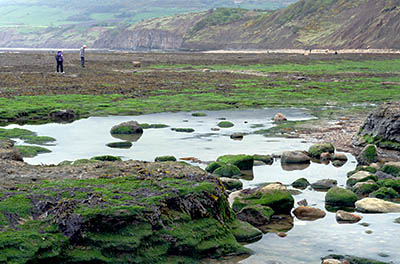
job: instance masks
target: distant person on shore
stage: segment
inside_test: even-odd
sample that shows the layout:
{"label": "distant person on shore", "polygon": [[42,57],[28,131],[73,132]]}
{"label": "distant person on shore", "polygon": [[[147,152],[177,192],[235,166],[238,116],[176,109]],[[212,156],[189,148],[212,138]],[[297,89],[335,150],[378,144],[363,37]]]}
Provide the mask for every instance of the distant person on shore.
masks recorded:
{"label": "distant person on shore", "polygon": [[83,69],[85,66],[85,50],[87,46],[85,45],[84,45],[80,48],[80,51],[81,65]]}
{"label": "distant person on shore", "polygon": [[55,57],[57,64],[56,69],[57,73],[61,71],[61,73],[65,72],[63,70],[63,53],[61,50],[57,52]]}

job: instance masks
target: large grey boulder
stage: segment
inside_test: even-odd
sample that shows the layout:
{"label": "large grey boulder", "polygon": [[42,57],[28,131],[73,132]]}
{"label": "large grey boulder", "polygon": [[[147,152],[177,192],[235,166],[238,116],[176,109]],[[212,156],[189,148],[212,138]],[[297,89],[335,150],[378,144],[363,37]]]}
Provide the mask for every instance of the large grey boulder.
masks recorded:
{"label": "large grey boulder", "polygon": [[287,151],[283,153],[281,157],[281,163],[284,164],[294,164],[309,163],[311,159],[307,154],[306,152],[302,151]]}
{"label": "large grey boulder", "polygon": [[360,135],[365,136],[367,135],[375,138],[379,138],[385,141],[386,140],[395,142],[400,143],[400,102],[392,102],[390,103],[386,103],[379,107],[375,110],[369,114],[365,121],[360,130]]}

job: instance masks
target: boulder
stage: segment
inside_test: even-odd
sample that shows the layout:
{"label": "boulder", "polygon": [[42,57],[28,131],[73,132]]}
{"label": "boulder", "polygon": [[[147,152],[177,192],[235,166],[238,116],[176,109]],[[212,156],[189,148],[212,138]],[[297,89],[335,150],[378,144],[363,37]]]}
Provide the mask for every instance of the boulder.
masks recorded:
{"label": "boulder", "polygon": [[224,163],[220,162],[211,162],[205,169],[207,172],[212,173],[218,168],[224,165]]}
{"label": "boulder", "polygon": [[311,187],[316,190],[328,190],[336,186],[337,186],[337,181],[333,179],[323,179],[311,184]]}
{"label": "boulder", "polygon": [[307,188],[310,184],[306,178],[300,178],[298,179],[292,183],[292,185],[294,188],[303,189]]}
{"label": "boulder", "polygon": [[390,179],[394,179],[396,178],[392,175],[381,171],[377,171],[375,175],[378,179],[379,180]]}
{"label": "boulder", "polygon": [[359,215],[347,212],[342,210],[338,210],[336,213],[336,218],[337,222],[342,223],[356,223],[360,221],[363,217]]}
{"label": "boulder", "polygon": [[385,165],[381,167],[379,171],[381,171],[385,173],[389,174],[395,177],[399,177],[400,175],[400,168],[399,168],[396,166],[388,164],[385,164]]}
{"label": "boulder", "polygon": [[134,121],[128,121],[112,127],[110,131],[111,135],[116,138],[121,139],[126,141],[135,142],[140,138],[143,133],[143,129],[138,122]]}
{"label": "boulder", "polygon": [[244,137],[244,133],[233,133],[230,137],[231,139],[236,140],[242,140]]}
{"label": "boulder", "polygon": [[386,179],[378,181],[378,184],[382,186],[383,187],[389,187],[393,188],[396,192],[400,192],[400,179]]}
{"label": "boulder", "polygon": [[395,199],[399,197],[399,195],[393,188],[389,187],[382,187],[377,190],[369,194],[369,197],[373,198],[377,198],[385,200],[390,200]]}
{"label": "boulder", "polygon": [[240,242],[249,243],[254,242],[262,238],[262,234],[263,235],[261,231],[250,224],[246,222],[238,220],[236,220],[232,223],[231,227],[233,236],[235,237],[238,242]]}
{"label": "boulder", "polygon": [[345,189],[338,187],[333,187],[326,193],[325,197],[325,201],[326,205],[336,207],[354,207],[354,205],[357,200],[357,195],[350,190]]}
{"label": "boulder", "polygon": [[249,155],[239,154],[241,155],[227,155],[221,156],[217,158],[217,162],[221,162],[227,164],[231,164],[236,166],[241,170],[251,170],[253,167],[253,163],[254,161],[253,156]]}
{"label": "boulder", "polygon": [[333,259],[326,259],[322,261],[322,264],[341,264],[343,263],[339,260]]}
{"label": "boulder", "polygon": [[240,170],[237,166],[230,164],[225,164],[215,169],[213,173],[219,176],[224,177],[232,177],[241,175],[241,171]]}
{"label": "boulder", "polygon": [[234,201],[232,207],[234,211],[238,212],[246,206],[257,205],[267,206],[271,208],[275,213],[280,214],[289,214],[294,205],[294,199],[292,195],[287,191],[283,185],[273,184],[266,187],[254,189],[249,189],[241,191],[239,195],[235,195]]}
{"label": "boulder", "polygon": [[5,160],[23,161],[23,158],[21,154],[17,149],[13,148],[14,144],[11,140],[0,140],[0,159]]}
{"label": "boulder", "polygon": [[342,161],[346,161],[347,163],[348,159],[347,157],[346,154],[342,153],[335,153],[333,157],[332,158],[333,161],[337,161],[335,160]]}
{"label": "boulder", "polygon": [[281,157],[281,163],[284,164],[292,164],[305,163],[309,163],[311,159],[304,151],[287,151],[283,153]]}
{"label": "boulder", "polygon": [[223,177],[219,178],[227,190],[239,190],[243,188],[243,184],[240,180],[236,179],[229,178]]}
{"label": "boulder", "polygon": [[374,175],[366,171],[359,171],[357,172],[351,176],[350,176],[346,182],[347,186],[353,187],[356,183],[361,182],[365,182],[369,180],[378,181],[378,178]]}
{"label": "boulder", "polygon": [[321,209],[308,206],[298,206],[293,212],[293,213],[298,219],[302,220],[306,220],[313,221],[325,217],[326,213],[322,210]]}
{"label": "boulder", "polygon": [[273,120],[278,122],[281,121],[287,121],[287,117],[283,114],[282,113],[278,113],[274,116]]}
{"label": "boulder", "polygon": [[50,119],[56,121],[56,122],[63,121],[69,122],[77,118],[77,116],[74,110],[68,109],[64,109],[62,110],[58,110],[50,112],[49,115]]}
{"label": "boulder", "polygon": [[124,142],[113,142],[106,144],[108,147],[113,148],[127,149],[131,148],[133,144],[131,142],[127,142],[128,141]]}
{"label": "boulder", "polygon": [[264,163],[265,164],[269,165],[273,164],[274,160],[274,158],[270,155],[262,155],[257,154],[253,155],[254,162],[255,161],[260,161]]}
{"label": "boulder", "polygon": [[352,188],[352,191],[358,196],[367,196],[371,193],[379,189],[379,185],[374,181],[373,180],[369,180],[365,182],[359,182],[355,184]]}
{"label": "boulder", "polygon": [[239,220],[247,222],[252,225],[258,227],[256,226],[261,226],[267,224],[270,220],[271,216],[275,213],[274,212],[271,208],[267,206],[257,205],[251,205],[245,207],[236,214],[236,215]]}
{"label": "boulder", "polygon": [[333,144],[329,143],[318,143],[320,144],[315,144],[310,147],[308,151],[309,155],[313,158],[320,159],[322,153],[334,153],[335,151]]}
{"label": "boulder", "polygon": [[357,211],[365,213],[385,213],[400,212],[400,204],[398,204],[380,199],[376,198],[365,198],[361,200],[360,200],[355,203],[356,209]]}
{"label": "boulder", "polygon": [[155,162],[162,162],[173,161],[177,161],[176,157],[172,156],[159,156],[155,158]]}
{"label": "boulder", "polygon": [[377,150],[375,145],[371,144],[370,144],[366,146],[365,146],[356,158],[358,162],[359,165],[368,165],[372,163],[375,163],[379,161],[378,156]]}
{"label": "boulder", "polygon": [[369,114],[360,129],[359,133],[361,137],[369,136],[374,138],[378,138],[382,141],[390,141],[400,143],[400,102],[390,102],[382,105]]}

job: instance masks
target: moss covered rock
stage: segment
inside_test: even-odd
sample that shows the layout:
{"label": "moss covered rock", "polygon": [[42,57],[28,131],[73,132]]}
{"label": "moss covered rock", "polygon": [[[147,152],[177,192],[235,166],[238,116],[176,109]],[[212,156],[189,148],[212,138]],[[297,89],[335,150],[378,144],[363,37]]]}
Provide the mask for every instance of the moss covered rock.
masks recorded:
{"label": "moss covered rock", "polygon": [[333,187],[326,193],[325,200],[326,205],[337,207],[354,207],[357,200],[358,199],[356,194],[350,190],[345,189],[338,187]]}
{"label": "moss covered rock", "polygon": [[262,155],[257,154],[253,155],[254,162],[255,161],[260,161],[268,165],[269,165],[273,164],[274,160],[274,158],[270,155]]}
{"label": "moss covered rock", "polygon": [[388,187],[393,188],[396,192],[400,192],[400,179],[386,179],[378,181],[378,184],[383,187]]}
{"label": "moss covered rock", "polygon": [[321,143],[319,144],[315,144],[309,148],[308,152],[309,152],[310,157],[318,159],[320,159],[322,153],[328,152],[329,153],[334,153],[335,151],[333,144],[329,143]]}
{"label": "moss covered rock", "polygon": [[232,177],[241,175],[241,171],[240,170],[237,166],[230,164],[224,164],[216,169],[215,169],[213,173],[219,176],[224,177]]}
{"label": "moss covered rock", "polygon": [[[17,191],[9,190],[1,192],[0,205],[0,262],[9,263],[192,263],[204,257],[219,257],[225,255],[249,253],[235,239],[231,226],[235,220],[235,216],[228,203],[224,188],[217,179],[198,168],[178,163],[152,163],[126,162],[120,170],[121,176],[115,177],[111,176],[103,177],[98,172],[94,178],[51,181],[26,185]],[[85,165],[81,170],[86,171],[90,168],[96,170],[98,166],[89,167]]]}
{"label": "moss covered rock", "polygon": [[127,149],[131,148],[133,144],[130,142],[114,142],[106,144],[108,147],[113,148]]}
{"label": "moss covered rock", "polygon": [[357,195],[362,197],[363,196],[367,196],[371,193],[379,189],[379,185],[374,181],[373,180],[369,180],[365,182],[360,182],[355,184],[352,188],[352,191]]}
{"label": "moss covered rock", "polygon": [[234,124],[232,122],[228,121],[222,121],[218,123],[217,126],[221,128],[230,128],[234,126]]}
{"label": "moss covered rock", "polygon": [[400,175],[400,168],[396,166],[392,165],[385,165],[379,170],[385,173],[389,174],[395,177],[399,177]]}
{"label": "moss covered rock", "polygon": [[96,156],[91,158],[92,160],[103,161],[121,161],[123,160],[119,157],[114,156],[110,155],[104,155],[100,156]]}
{"label": "moss covered rock", "polygon": [[253,164],[254,160],[253,156],[249,155],[239,154],[241,155],[226,155],[218,157],[217,162],[221,162],[227,164],[231,164],[236,166],[241,170],[250,170],[253,168]]}
{"label": "moss covered rock", "polygon": [[351,187],[355,185],[356,183],[361,182],[365,182],[369,180],[373,180],[373,181],[377,182],[378,180],[377,176],[370,173],[366,171],[359,171],[357,172],[351,176],[350,176],[346,182],[347,186]]}
{"label": "moss covered rock", "polygon": [[300,178],[298,179],[292,183],[292,185],[294,188],[303,189],[307,188],[310,184],[306,178]]}
{"label": "moss covered rock", "polygon": [[250,205],[243,208],[236,214],[237,218],[250,224],[257,227],[257,226],[261,226],[267,224],[270,220],[271,217],[274,213],[273,209],[267,206],[259,205]]}
{"label": "moss covered rock", "polygon": [[195,130],[192,128],[172,128],[170,129],[176,132],[187,133],[193,133]]}
{"label": "moss covered rock", "polygon": [[110,131],[110,132],[112,135],[121,134],[142,134],[143,132],[143,130],[139,123],[135,121],[128,121],[112,127]]}
{"label": "moss covered rock", "polygon": [[243,184],[240,180],[236,179],[229,178],[225,177],[221,177],[220,179],[223,184],[227,190],[233,191],[242,189],[243,188]]}
{"label": "moss covered rock", "polygon": [[238,197],[236,197],[232,206],[235,211],[238,212],[247,206],[251,206],[260,205],[269,207],[277,214],[289,214],[294,205],[294,199],[292,195],[286,190],[277,190],[261,191],[261,188],[250,191],[249,193],[242,192]]}
{"label": "moss covered rock", "polygon": [[363,165],[368,165],[379,161],[377,151],[376,146],[372,144],[370,144],[364,147],[364,148],[357,157],[358,164]]}
{"label": "moss covered rock", "polygon": [[204,169],[208,172],[212,173],[218,168],[224,165],[226,163],[218,162],[212,162]]}
{"label": "moss covered rock", "polygon": [[40,154],[47,153],[51,153],[51,150],[48,149],[43,147],[36,146],[32,146],[18,145],[19,146],[15,146],[15,147],[22,156],[22,157],[26,157],[29,158],[34,157]]}
{"label": "moss covered rock", "polygon": [[172,156],[159,156],[155,158],[155,161],[158,162],[176,161],[177,161],[176,157]]}
{"label": "moss covered rock", "polygon": [[393,188],[389,187],[382,187],[377,190],[373,192],[369,195],[369,197],[381,199],[386,200],[390,200],[398,198],[399,196],[398,192],[396,192]]}
{"label": "moss covered rock", "polygon": [[250,224],[246,222],[238,220],[236,220],[231,224],[232,232],[234,236],[238,242],[244,242],[249,243],[257,241],[261,239],[263,235],[261,231]]}

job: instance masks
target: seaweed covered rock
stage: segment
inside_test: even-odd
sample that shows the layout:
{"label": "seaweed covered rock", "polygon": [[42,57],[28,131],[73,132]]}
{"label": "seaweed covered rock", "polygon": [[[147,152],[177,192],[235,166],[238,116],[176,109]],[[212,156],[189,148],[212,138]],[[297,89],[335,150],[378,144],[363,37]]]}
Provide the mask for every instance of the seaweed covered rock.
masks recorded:
{"label": "seaweed covered rock", "polygon": [[229,178],[225,177],[221,177],[220,179],[223,184],[227,190],[236,191],[234,190],[239,190],[243,188],[243,184],[240,180],[236,179]]}
{"label": "seaweed covered rock", "polygon": [[[199,168],[179,163],[150,163],[129,161],[120,163],[119,176],[110,176],[110,166],[107,171],[101,172],[102,162],[92,167],[96,176],[88,178],[51,181],[26,185],[19,190],[2,190],[0,197],[0,209],[2,213],[0,224],[0,262],[11,263],[122,263],[192,263],[204,257],[219,257],[223,255],[249,253],[237,241],[230,226],[236,218],[228,203],[224,188],[218,180]],[[81,169],[87,172],[88,166]],[[77,171],[77,175],[85,176]]]}
{"label": "seaweed covered rock", "polygon": [[273,164],[274,160],[274,158],[270,155],[262,155],[257,154],[253,155],[254,162],[255,161],[260,161],[264,163],[265,164],[269,165]]}
{"label": "seaweed covered rock", "polygon": [[292,185],[294,188],[303,189],[307,188],[309,185],[310,187],[310,185],[309,181],[305,178],[300,178],[298,179],[292,183]]}
{"label": "seaweed covered rock", "polygon": [[326,193],[325,197],[325,201],[326,205],[334,207],[354,207],[355,203],[358,200],[357,195],[350,190],[345,189],[338,187],[333,187]]}
{"label": "seaweed covered rock", "polygon": [[360,197],[367,196],[371,193],[379,189],[379,185],[374,181],[373,180],[369,180],[365,182],[359,182],[355,184],[352,188],[352,190],[356,195]]}
{"label": "seaweed covered rock", "polygon": [[322,153],[334,153],[335,151],[333,144],[329,143],[318,143],[320,144],[315,144],[310,147],[308,151],[309,155],[313,158],[320,159]]}
{"label": "seaweed covered rock", "polygon": [[369,180],[378,181],[378,178],[374,175],[366,171],[359,171],[357,172],[351,176],[350,176],[346,182],[347,186],[353,187],[356,183],[361,182],[365,182]]}
{"label": "seaweed covered rock", "polygon": [[232,230],[232,232],[234,236],[238,242],[244,242],[249,243],[254,242],[262,238],[262,234],[263,235],[261,231],[250,224],[246,222],[238,220],[235,220],[231,226]]}
{"label": "seaweed covered rock", "polygon": [[231,177],[240,176],[241,174],[241,173],[240,169],[236,166],[232,164],[224,164],[216,169],[215,169],[213,173],[219,176],[224,177]]}
{"label": "seaweed covered rock", "polygon": [[385,200],[390,200],[395,199],[399,197],[399,195],[393,188],[389,187],[382,187],[377,190],[371,193],[370,193],[369,197],[382,199]]}
{"label": "seaweed covered rock", "polygon": [[270,207],[276,214],[289,214],[294,205],[294,199],[292,195],[284,188],[277,188],[273,186],[272,188],[264,188],[248,189],[241,191],[237,197],[235,197],[232,207],[237,212],[247,206],[253,206],[257,205],[266,206]]}
{"label": "seaweed covered rock", "polygon": [[363,165],[368,165],[379,161],[378,156],[376,145],[370,144],[366,146],[365,146],[356,158],[358,162],[358,164]]}
{"label": "seaweed covered rock", "polygon": [[231,164],[236,166],[241,170],[251,170],[253,167],[254,160],[253,156],[249,155],[240,154],[238,155],[227,155],[221,156],[217,158],[217,162],[221,162],[227,164]]}
{"label": "seaweed covered rock", "polygon": [[134,121],[128,121],[120,124],[116,125],[111,128],[110,133],[113,137],[124,140],[125,141],[135,142],[140,138],[143,133],[143,129],[138,122]]}
{"label": "seaweed covered rock", "polygon": [[155,162],[161,162],[174,161],[172,162],[177,161],[176,157],[172,156],[168,156],[169,155],[165,156],[159,156],[155,158]]}
{"label": "seaweed covered rock", "polygon": [[240,210],[236,215],[238,219],[247,222],[252,225],[258,227],[256,226],[261,226],[267,224],[270,220],[271,216],[275,213],[274,212],[270,207],[261,205],[249,205]]}

